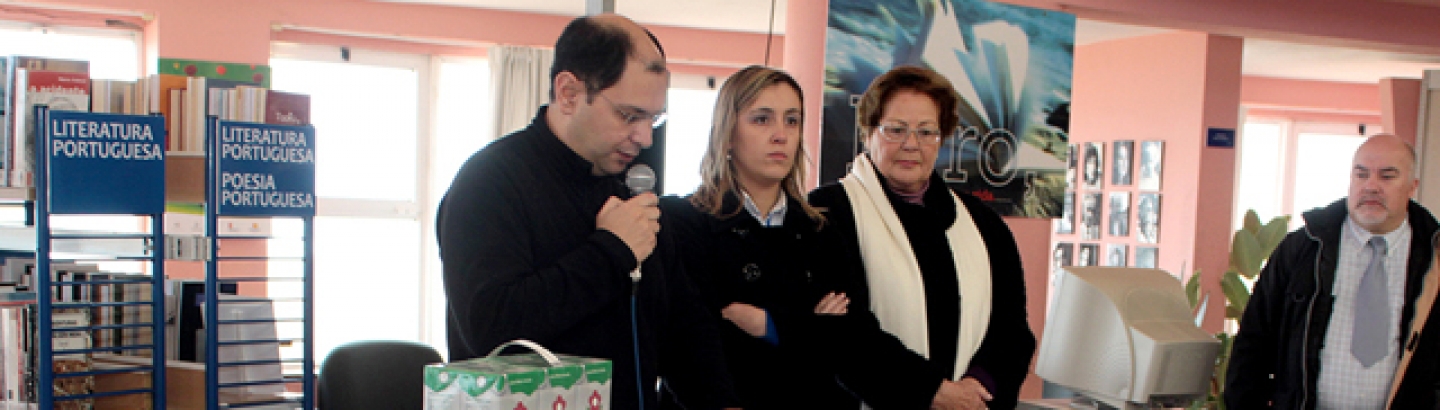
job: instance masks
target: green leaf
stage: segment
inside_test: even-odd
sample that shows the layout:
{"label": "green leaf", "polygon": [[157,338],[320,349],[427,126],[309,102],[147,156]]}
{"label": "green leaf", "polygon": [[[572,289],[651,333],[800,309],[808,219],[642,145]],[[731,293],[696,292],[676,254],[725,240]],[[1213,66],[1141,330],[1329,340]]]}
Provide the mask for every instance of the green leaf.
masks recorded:
{"label": "green leaf", "polygon": [[1185,286],[1185,291],[1190,303],[1190,307],[1194,310],[1198,306],[1200,294],[1199,293],[1200,285],[1199,281],[1202,273],[1197,269],[1190,277]]}
{"label": "green leaf", "polygon": [[1228,271],[1222,276],[1221,283],[1222,291],[1228,301],[1226,317],[1237,319],[1241,316],[1248,302],[1250,295],[1249,291],[1237,273],[1233,271]]}
{"label": "green leaf", "polygon": [[1265,226],[1257,236],[1263,249],[1266,253],[1273,252],[1273,249],[1279,245],[1289,231],[1288,221],[1288,217],[1280,217],[1273,220]]}
{"label": "green leaf", "polygon": [[1235,232],[1232,243],[1230,267],[1249,278],[1253,278],[1258,272],[1268,254],[1263,252],[1260,244],[1253,233],[1241,230]]}
{"label": "green leaf", "polygon": [[1253,209],[1251,210],[1247,210],[1244,217],[1243,230],[1253,233],[1258,232],[1262,226],[1258,216]]}

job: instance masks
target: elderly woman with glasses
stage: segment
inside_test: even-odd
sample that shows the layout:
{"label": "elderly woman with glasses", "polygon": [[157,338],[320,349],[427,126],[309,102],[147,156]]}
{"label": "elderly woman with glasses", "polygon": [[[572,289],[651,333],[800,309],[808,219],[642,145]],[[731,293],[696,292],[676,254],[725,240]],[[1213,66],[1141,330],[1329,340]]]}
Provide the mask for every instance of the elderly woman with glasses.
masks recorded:
{"label": "elderly woman with glasses", "polygon": [[957,93],[943,76],[926,68],[899,67],[876,78],[858,104],[857,119],[866,151],[855,158],[850,173],[839,182],[818,188],[809,195],[812,205],[826,210],[827,223],[822,232],[835,253],[828,260],[834,270],[849,278],[846,340],[840,354],[847,363],[838,370],[839,381],[874,409],[922,409],[1014,408],[1035,347],[1035,339],[1027,324],[1022,265],[1014,238],[1004,221],[975,196],[951,190],[934,170],[939,150],[959,125]]}

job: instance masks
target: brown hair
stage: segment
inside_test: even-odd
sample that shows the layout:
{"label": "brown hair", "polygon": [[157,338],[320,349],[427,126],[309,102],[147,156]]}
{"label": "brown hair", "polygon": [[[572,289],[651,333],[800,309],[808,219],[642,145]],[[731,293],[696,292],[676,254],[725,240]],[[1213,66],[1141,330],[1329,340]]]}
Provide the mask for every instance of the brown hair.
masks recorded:
{"label": "brown hair", "polygon": [[[734,133],[742,111],[754,102],[762,90],[774,85],[787,85],[797,93],[803,106],[804,97],[798,82],[786,72],[768,67],[753,65],[741,70],[730,76],[719,91],[713,114],[714,124],[711,129],[709,143],[700,167],[701,183],[689,200],[701,211],[720,218],[728,218],[740,213],[741,207],[729,211],[722,209],[725,193],[732,193],[740,198],[739,187],[734,177],[734,165],[727,157],[733,144]],[[802,133],[793,165],[781,183],[781,188],[787,196],[796,200],[801,205],[803,212],[819,225],[824,223],[824,217],[806,201],[801,185],[805,179],[805,153]]]}
{"label": "brown hair", "polygon": [[871,130],[878,125],[886,107],[893,95],[902,90],[914,91],[929,96],[937,106],[940,114],[939,122],[941,134],[948,137],[953,134],[959,123],[958,106],[959,96],[949,81],[939,73],[932,70],[915,66],[899,66],[876,78],[867,89],[858,104],[856,122],[862,129],[864,135],[869,135]]}

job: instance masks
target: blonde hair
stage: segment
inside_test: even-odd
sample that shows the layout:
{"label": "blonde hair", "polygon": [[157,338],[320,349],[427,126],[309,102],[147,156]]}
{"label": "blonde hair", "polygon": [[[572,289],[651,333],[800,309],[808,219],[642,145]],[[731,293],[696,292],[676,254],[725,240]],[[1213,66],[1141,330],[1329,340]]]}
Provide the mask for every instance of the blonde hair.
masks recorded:
{"label": "blonde hair", "polygon": [[[793,77],[783,71],[763,66],[751,65],[730,76],[718,93],[713,115],[714,121],[710,134],[709,143],[700,167],[701,184],[689,199],[700,211],[724,219],[734,216],[741,211],[741,206],[731,210],[722,209],[726,192],[740,197],[739,187],[734,177],[735,171],[734,166],[727,156],[733,144],[734,133],[742,111],[755,101],[761,91],[773,85],[786,85],[793,89],[800,98],[803,107],[804,96],[798,83]],[[781,181],[781,189],[800,204],[803,212],[818,225],[824,224],[824,216],[806,201],[801,185],[805,179],[805,153],[802,134],[796,158],[785,178]]]}

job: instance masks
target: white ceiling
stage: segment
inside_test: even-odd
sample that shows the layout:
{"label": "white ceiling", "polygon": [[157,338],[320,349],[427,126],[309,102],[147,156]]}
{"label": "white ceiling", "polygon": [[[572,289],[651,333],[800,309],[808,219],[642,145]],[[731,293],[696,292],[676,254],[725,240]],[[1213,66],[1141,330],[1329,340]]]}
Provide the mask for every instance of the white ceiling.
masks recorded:
{"label": "white ceiling", "polygon": [[[1371,83],[1387,77],[1421,78],[1425,69],[1440,69],[1440,56],[1395,53],[1338,47],[1310,45],[1251,38],[1246,40],[1242,70],[1247,75],[1314,80]],[[764,33],[771,28],[771,11],[773,3],[773,29],[776,34],[784,34],[787,0],[615,0],[616,11],[643,24],[650,24],[759,33]],[[509,10],[570,16],[584,15],[586,0],[375,0],[404,3],[418,3]],[[1082,45],[1116,39],[1162,33],[1170,30],[1080,19],[1077,25],[1077,44]],[[1391,0],[1427,3],[1435,0]]]}

